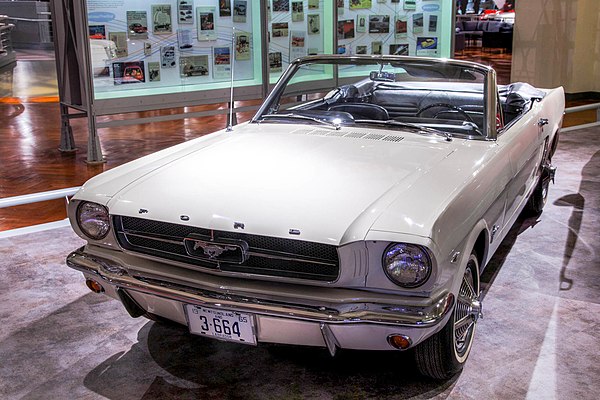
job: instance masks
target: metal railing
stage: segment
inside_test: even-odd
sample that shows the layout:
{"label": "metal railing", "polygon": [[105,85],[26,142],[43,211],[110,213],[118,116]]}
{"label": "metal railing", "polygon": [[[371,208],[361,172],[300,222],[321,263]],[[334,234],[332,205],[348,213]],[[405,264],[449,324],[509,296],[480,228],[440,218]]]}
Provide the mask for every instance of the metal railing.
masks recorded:
{"label": "metal railing", "polygon": [[74,195],[81,187],[73,187],[69,188],[37,193],[11,197],[5,198],[0,199],[0,208],[4,208],[40,202],[58,199],[65,198],[68,203],[68,197]]}
{"label": "metal railing", "polygon": [[14,25],[8,22],[9,18],[5,15],[0,15],[0,56],[8,54],[12,51],[12,45],[11,41],[10,32],[14,27]]}
{"label": "metal railing", "polygon": [[600,103],[594,103],[592,104],[572,107],[565,109],[565,114],[575,113],[585,111],[592,110],[596,109],[596,122],[589,123],[563,128],[562,127],[561,132],[567,132],[579,129],[587,128],[591,127],[600,126]]}

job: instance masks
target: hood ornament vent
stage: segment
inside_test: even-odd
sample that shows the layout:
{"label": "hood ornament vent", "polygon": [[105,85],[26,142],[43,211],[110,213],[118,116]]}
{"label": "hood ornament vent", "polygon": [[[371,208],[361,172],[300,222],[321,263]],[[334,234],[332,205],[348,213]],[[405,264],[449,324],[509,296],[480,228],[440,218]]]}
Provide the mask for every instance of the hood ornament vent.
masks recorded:
{"label": "hood ornament vent", "polygon": [[379,131],[361,130],[363,131],[348,131],[342,130],[334,131],[322,129],[311,129],[301,128],[290,132],[293,134],[329,137],[336,137],[352,139],[358,139],[393,142],[400,142],[405,137],[391,134],[384,134]]}

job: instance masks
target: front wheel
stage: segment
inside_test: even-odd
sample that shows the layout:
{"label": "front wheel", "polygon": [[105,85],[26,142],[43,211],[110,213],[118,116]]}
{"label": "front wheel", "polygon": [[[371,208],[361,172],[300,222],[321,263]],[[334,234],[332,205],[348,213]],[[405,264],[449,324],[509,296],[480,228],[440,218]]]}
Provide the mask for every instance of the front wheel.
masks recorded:
{"label": "front wheel", "polygon": [[442,330],[426,340],[415,348],[415,357],[417,366],[421,374],[437,379],[448,379],[461,370],[469,355],[473,341],[476,323],[481,314],[481,305],[479,301],[480,288],[479,273],[479,262],[476,255],[473,251],[470,256],[464,273],[453,313]]}

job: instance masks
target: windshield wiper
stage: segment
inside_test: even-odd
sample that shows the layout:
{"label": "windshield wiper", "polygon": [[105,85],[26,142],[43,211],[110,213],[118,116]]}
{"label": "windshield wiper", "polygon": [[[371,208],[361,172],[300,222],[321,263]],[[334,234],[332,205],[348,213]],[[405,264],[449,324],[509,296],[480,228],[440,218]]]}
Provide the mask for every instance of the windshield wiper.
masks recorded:
{"label": "windshield wiper", "polygon": [[392,120],[355,120],[354,122],[358,124],[360,123],[371,124],[392,125],[410,129],[418,133],[423,134],[433,134],[440,135],[445,137],[447,141],[452,141],[453,137],[451,133],[440,130],[434,128],[426,127],[421,126],[417,124],[410,123]]}
{"label": "windshield wiper", "polygon": [[307,120],[318,123],[333,127],[337,130],[340,130],[341,128],[340,124],[338,124],[328,121],[324,120],[314,117],[304,115],[289,113],[287,114],[270,114],[262,115],[258,121],[260,123],[264,119],[272,119],[283,118],[298,119]]}

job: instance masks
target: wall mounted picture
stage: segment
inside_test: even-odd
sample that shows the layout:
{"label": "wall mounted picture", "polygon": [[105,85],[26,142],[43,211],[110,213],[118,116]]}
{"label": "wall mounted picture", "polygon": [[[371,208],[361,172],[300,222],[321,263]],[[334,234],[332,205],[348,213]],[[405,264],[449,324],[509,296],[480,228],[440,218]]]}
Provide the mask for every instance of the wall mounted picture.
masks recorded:
{"label": "wall mounted picture", "polygon": [[128,37],[131,39],[148,39],[147,15],[146,11],[127,11],[126,15],[128,31]]}
{"label": "wall mounted picture", "polygon": [[344,0],[337,0],[338,16],[340,16],[344,14]]}
{"label": "wall mounted picture", "polygon": [[349,6],[350,10],[359,9],[370,9],[372,5],[372,1],[370,0],[349,0]]}
{"label": "wall mounted picture", "polygon": [[180,57],[180,73],[181,77],[192,77],[205,76],[209,74],[208,63],[208,55],[199,55],[193,56]]}
{"label": "wall mounted picture", "polygon": [[349,39],[351,39],[355,37],[355,32],[354,19],[349,19],[351,20],[346,20],[338,21],[337,32],[337,36],[338,40]]}
{"label": "wall mounted picture", "polygon": [[365,45],[360,45],[356,46],[356,54],[359,55],[366,55],[367,53],[367,46]]}
{"label": "wall mounted picture", "polygon": [[429,18],[428,30],[431,32],[436,32],[437,30],[437,26],[438,16],[436,15],[430,15]]}
{"label": "wall mounted picture", "polygon": [[407,44],[390,44],[389,49],[389,54],[392,55],[401,55],[408,56],[409,54],[409,45]]}
{"label": "wall mounted picture", "polygon": [[320,15],[318,14],[308,14],[307,17],[307,32],[309,35],[313,35],[320,34]]}
{"label": "wall mounted picture", "polygon": [[319,0],[308,0],[308,9],[315,10],[315,9],[319,9]]}
{"label": "wall mounted picture", "polygon": [[292,31],[291,36],[291,46],[292,48],[297,47],[304,47],[305,45],[305,32],[301,31]]}
{"label": "wall mounted picture", "polygon": [[127,32],[110,32],[108,36],[110,41],[114,42],[116,47],[116,57],[119,58],[128,56],[127,39]]}
{"label": "wall mounted picture", "polygon": [[160,48],[161,60],[161,68],[173,68],[176,66],[175,55],[175,47],[173,46],[164,46]]}
{"label": "wall mounted picture", "polygon": [[413,33],[422,33],[423,31],[423,14],[421,13],[416,13],[414,14],[413,15]]}
{"label": "wall mounted picture", "polygon": [[269,55],[269,65],[270,71],[271,73],[282,72],[282,53],[280,52],[270,52]]}
{"label": "wall mounted picture", "polygon": [[387,0],[377,0],[377,3],[383,4],[387,3]]}
{"label": "wall mounted picture", "polygon": [[178,45],[179,49],[183,51],[192,49],[193,46],[192,33],[190,29],[186,29],[178,28],[177,31]]}
{"label": "wall mounted picture", "polygon": [[288,12],[290,11],[290,7],[289,0],[273,0],[273,12]]}
{"label": "wall mounted picture", "polygon": [[337,53],[338,54],[346,54],[347,50],[347,48],[346,44],[338,44]]}
{"label": "wall mounted picture", "polygon": [[161,34],[172,33],[171,4],[163,4],[161,5],[152,5],[151,9],[152,13],[153,33],[157,34]]}
{"label": "wall mounted picture", "polygon": [[240,23],[245,23],[247,19],[247,1],[245,0],[234,0],[234,5],[233,22]]}
{"label": "wall mounted picture", "polygon": [[232,13],[231,12],[231,0],[219,0],[219,16],[222,17],[231,17]]}
{"label": "wall mounted picture", "polygon": [[382,42],[380,41],[375,41],[371,43],[372,54],[375,55],[382,55]]}
{"label": "wall mounted picture", "polygon": [[198,41],[210,41],[217,40],[217,33],[215,21],[216,9],[215,7],[196,7],[197,23],[197,29]]}
{"label": "wall mounted picture", "polygon": [[438,37],[417,37],[416,50],[416,55],[430,56],[434,56],[438,54]]}
{"label": "wall mounted picture", "polygon": [[179,0],[177,4],[177,9],[178,9],[177,13],[179,24],[193,24],[193,3],[189,0]]}
{"label": "wall mounted picture", "polygon": [[145,83],[145,76],[144,61],[136,61],[134,62],[117,62],[112,64],[113,70],[113,79],[115,85],[128,84]]}
{"label": "wall mounted picture", "polygon": [[361,33],[365,33],[367,29],[367,24],[368,16],[366,15],[358,15],[357,18],[356,28],[356,32]]}
{"label": "wall mounted picture", "polygon": [[250,41],[251,37],[250,33],[246,32],[235,32],[235,60],[243,61],[251,59],[250,54]]}
{"label": "wall mounted picture", "polygon": [[304,20],[304,15],[303,2],[301,1],[292,1],[291,6],[292,4],[292,22],[300,22]]}
{"label": "wall mounted picture", "polygon": [[404,0],[404,10],[416,10],[416,0]]}
{"label": "wall mounted picture", "polygon": [[390,17],[389,15],[369,15],[369,33],[389,33],[389,29]]}
{"label": "wall mounted picture", "polygon": [[307,52],[309,56],[310,55],[318,55],[320,53],[318,48],[308,48]]}
{"label": "wall mounted picture", "polygon": [[89,25],[89,38],[92,39],[106,39],[106,29],[105,25]]}
{"label": "wall mounted picture", "polygon": [[226,79],[231,78],[231,47],[227,46],[222,46],[218,47],[213,47],[213,79]]}
{"label": "wall mounted picture", "polygon": [[407,18],[406,16],[397,16],[395,20],[395,28],[394,33],[395,31],[395,37],[398,38],[406,37],[407,35],[407,27],[408,23]]}
{"label": "wall mounted picture", "polygon": [[144,42],[144,55],[146,56],[150,56],[152,53],[152,43],[150,42]]}
{"label": "wall mounted picture", "polygon": [[160,81],[160,63],[158,62],[148,62],[148,78],[149,82],[156,82]]}
{"label": "wall mounted picture", "polygon": [[273,23],[272,26],[272,37],[274,38],[283,37],[287,37],[288,35],[289,30],[288,23],[286,22],[282,22],[280,23]]}

